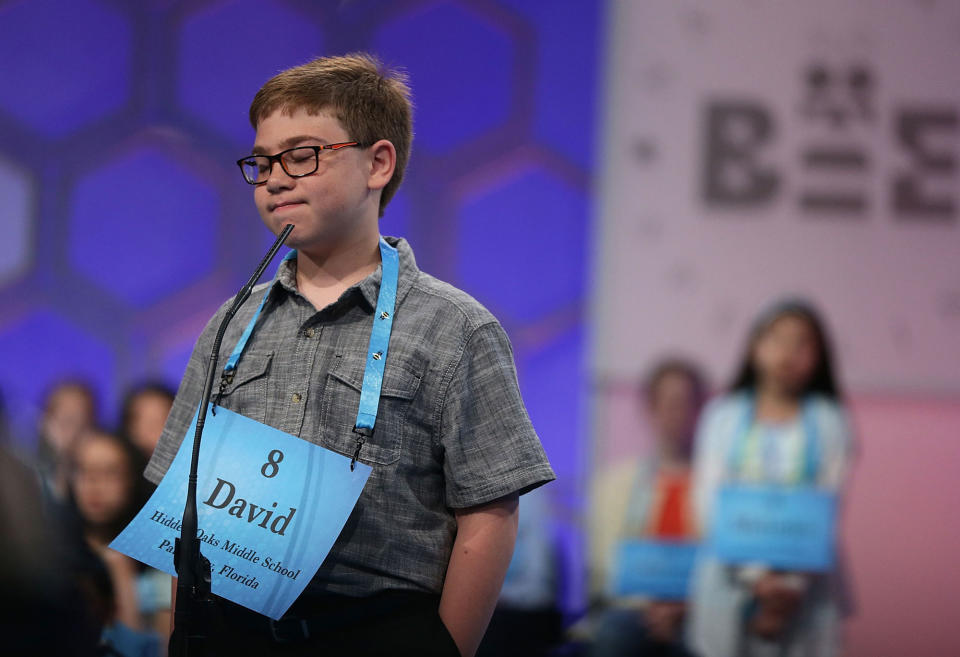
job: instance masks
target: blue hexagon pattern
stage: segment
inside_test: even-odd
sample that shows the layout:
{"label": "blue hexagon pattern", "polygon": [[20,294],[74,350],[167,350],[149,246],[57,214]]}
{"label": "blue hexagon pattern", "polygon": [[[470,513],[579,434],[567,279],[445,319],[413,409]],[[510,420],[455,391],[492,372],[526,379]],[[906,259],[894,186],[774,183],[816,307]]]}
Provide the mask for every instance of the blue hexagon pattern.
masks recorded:
{"label": "blue hexagon pattern", "polygon": [[[320,31],[306,17],[276,2],[251,0],[236,1],[216,4],[190,17],[181,30],[178,66],[178,98],[183,107],[213,130],[230,139],[242,149],[252,146],[254,134],[248,120],[248,108],[256,93],[266,80],[284,68],[303,63],[323,54]],[[252,16],[269,17],[269,20],[251,20]],[[238,158],[246,152],[238,152]]]}
{"label": "blue hexagon pattern", "polygon": [[459,214],[459,280],[468,291],[496,312],[505,312],[514,320],[522,322],[532,321],[553,310],[580,299],[584,289],[588,204],[585,195],[540,167],[529,167],[464,201]]}
{"label": "blue hexagon pattern", "polygon": [[544,345],[534,353],[518,359],[518,374],[525,404],[531,419],[554,469],[560,479],[568,478],[575,475],[579,467],[578,438],[582,434],[584,417],[583,407],[586,396],[584,386],[587,380],[583,358],[583,331],[579,328],[567,332],[551,343]]}
{"label": "blue hexagon pattern", "polygon": [[71,202],[69,252],[72,265],[91,280],[133,306],[142,307],[208,273],[212,267],[219,202],[216,191],[208,186],[179,159],[155,147],[146,147],[126,154],[87,175],[77,183]]}
{"label": "blue hexagon pattern", "polygon": [[381,26],[374,37],[375,50],[388,65],[398,65],[409,72],[415,99],[431,99],[430,102],[417,102],[415,108],[415,149],[420,145],[433,152],[443,152],[504,122],[508,116],[511,104],[511,78],[515,55],[513,45],[504,32],[470,10],[452,2],[427,4]]}
{"label": "blue hexagon pattern", "polygon": [[574,162],[589,167],[593,160],[592,136],[596,95],[587,91],[597,89],[597,61],[601,24],[597,3],[591,0],[566,0],[562,2],[531,2],[527,0],[503,0],[527,18],[537,31],[537,59],[535,129],[537,137],[562,152]]}
{"label": "blue hexagon pattern", "polygon": [[10,279],[22,271],[30,261],[31,255],[30,249],[33,220],[32,213],[35,205],[34,196],[35,184],[29,173],[13,163],[0,156],[0,197],[3,207],[3,240],[0,240],[0,283]]}
{"label": "blue hexagon pattern", "polygon": [[[64,377],[80,377],[91,382],[109,400],[115,387],[114,356],[110,347],[55,311],[41,308],[3,327],[3,338],[0,342],[0,357],[3,391],[10,401],[11,408],[21,405],[37,408],[45,391],[53,384]],[[104,410],[110,410],[109,402]]]}
{"label": "blue hexagon pattern", "polygon": [[167,349],[160,357],[159,370],[163,375],[163,378],[169,381],[179,381],[183,376],[185,372],[196,341],[195,339],[188,339],[177,345],[175,345]]}
{"label": "blue hexagon pattern", "polygon": [[31,0],[0,7],[0,23],[3,27],[0,45],[0,105],[4,110],[35,130],[53,137],[61,137],[117,108],[127,99],[130,84],[131,34],[127,21],[112,9],[91,0]]}

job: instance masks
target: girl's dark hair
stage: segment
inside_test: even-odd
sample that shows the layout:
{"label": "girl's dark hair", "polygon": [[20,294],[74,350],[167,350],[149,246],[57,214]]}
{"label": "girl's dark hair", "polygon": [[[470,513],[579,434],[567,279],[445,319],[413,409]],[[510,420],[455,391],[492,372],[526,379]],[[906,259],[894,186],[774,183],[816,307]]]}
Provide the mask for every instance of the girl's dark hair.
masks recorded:
{"label": "girl's dark hair", "polygon": [[834,374],[831,342],[820,314],[810,302],[802,299],[788,299],[776,303],[760,314],[753,326],[744,353],[741,366],[730,387],[730,392],[750,391],[755,388],[757,381],[757,373],[753,364],[753,352],[758,339],[779,319],[785,316],[797,317],[806,321],[814,333],[818,347],[819,355],[816,366],[801,394],[818,394],[834,399],[839,399],[842,395]]}

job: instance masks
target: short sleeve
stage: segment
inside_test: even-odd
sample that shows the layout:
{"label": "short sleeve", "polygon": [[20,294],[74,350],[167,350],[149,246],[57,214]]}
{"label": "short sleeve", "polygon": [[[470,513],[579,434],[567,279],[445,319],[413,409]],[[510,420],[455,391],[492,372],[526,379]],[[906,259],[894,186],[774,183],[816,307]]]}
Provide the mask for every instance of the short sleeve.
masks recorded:
{"label": "short sleeve", "polygon": [[446,502],[450,508],[463,508],[484,504],[514,493],[524,493],[552,480],[555,476],[521,398],[510,343],[499,322],[491,322],[474,329],[445,387],[440,414],[439,439],[443,450]]}
{"label": "short sleeve", "polygon": [[209,321],[196,342],[170,412],[158,443],[144,472],[144,477],[154,483],[160,482],[173,460],[191,424],[199,406],[207,364],[214,339],[214,333],[227,309],[227,303],[221,308]]}

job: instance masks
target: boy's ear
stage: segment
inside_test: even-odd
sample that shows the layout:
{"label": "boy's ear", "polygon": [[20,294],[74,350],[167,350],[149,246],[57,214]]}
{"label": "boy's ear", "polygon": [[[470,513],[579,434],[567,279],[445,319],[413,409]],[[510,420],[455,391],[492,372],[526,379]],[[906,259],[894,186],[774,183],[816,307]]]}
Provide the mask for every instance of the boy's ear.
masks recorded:
{"label": "boy's ear", "polygon": [[396,151],[394,145],[389,140],[381,139],[373,144],[370,148],[371,160],[370,174],[368,181],[368,188],[375,190],[382,190],[389,182],[392,178],[396,165]]}

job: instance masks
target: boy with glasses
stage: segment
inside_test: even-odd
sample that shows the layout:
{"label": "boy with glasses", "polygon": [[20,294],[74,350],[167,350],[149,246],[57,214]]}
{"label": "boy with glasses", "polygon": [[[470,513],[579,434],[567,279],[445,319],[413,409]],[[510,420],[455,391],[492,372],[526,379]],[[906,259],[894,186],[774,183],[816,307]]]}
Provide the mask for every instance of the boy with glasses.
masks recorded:
{"label": "boy with glasses", "polygon": [[[276,281],[256,288],[253,297],[269,294],[238,369],[219,383],[220,405],[373,467],[369,481],[335,545],[305,591],[280,621],[273,621],[224,600],[218,602],[228,630],[215,640],[219,650],[276,654],[350,654],[472,655],[480,642],[509,563],[516,534],[517,496],[555,478],[520,398],[510,344],[498,321],[470,296],[418,270],[410,247],[404,239],[384,238],[400,255],[395,311],[374,433],[356,431],[354,426],[374,312],[383,275],[378,220],[399,186],[409,157],[412,135],[410,92],[402,75],[383,71],[375,59],[363,54],[318,59],[277,74],[256,94],[249,112],[256,135],[252,154],[238,161],[264,224],[277,235],[287,223],[295,226],[286,243],[298,253],[281,264]],[[226,303],[200,336],[146,477],[158,482],[172,460],[190,424],[200,396],[205,364]],[[226,332],[220,357],[223,363],[254,313],[256,303],[246,303]]]}

